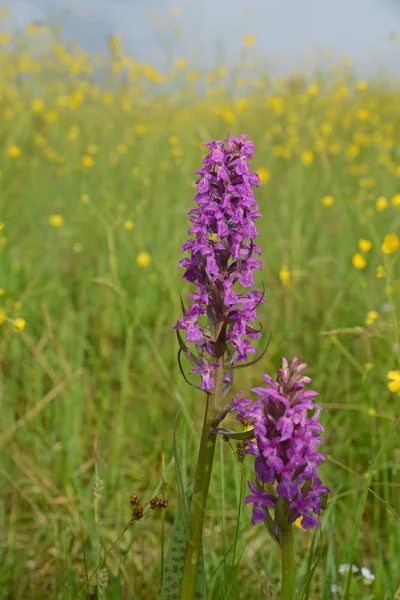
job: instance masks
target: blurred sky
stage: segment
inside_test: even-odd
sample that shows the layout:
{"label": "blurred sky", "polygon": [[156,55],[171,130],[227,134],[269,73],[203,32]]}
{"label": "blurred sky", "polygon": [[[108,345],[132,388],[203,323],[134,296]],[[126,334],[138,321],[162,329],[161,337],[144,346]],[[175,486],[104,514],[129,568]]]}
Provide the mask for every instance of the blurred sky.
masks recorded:
{"label": "blurred sky", "polygon": [[[361,74],[381,70],[399,72],[400,42],[393,39],[393,34],[400,34],[400,0],[180,0],[9,0],[14,22],[18,27],[24,27],[30,20],[44,20],[64,23],[64,37],[79,40],[87,51],[105,48],[107,35],[121,34],[126,52],[142,60],[148,61],[162,68],[167,67],[175,57],[185,57],[196,67],[212,64],[216,59],[230,65],[237,63],[243,51],[243,38],[245,34],[254,34],[257,44],[247,51],[263,62],[274,60],[274,71],[286,72],[295,67],[312,67],[321,61],[321,50],[331,48],[336,58],[347,55],[354,59],[356,67]],[[179,5],[180,14],[174,17],[169,10]],[[178,40],[173,33],[174,28],[181,28],[182,36]]]}

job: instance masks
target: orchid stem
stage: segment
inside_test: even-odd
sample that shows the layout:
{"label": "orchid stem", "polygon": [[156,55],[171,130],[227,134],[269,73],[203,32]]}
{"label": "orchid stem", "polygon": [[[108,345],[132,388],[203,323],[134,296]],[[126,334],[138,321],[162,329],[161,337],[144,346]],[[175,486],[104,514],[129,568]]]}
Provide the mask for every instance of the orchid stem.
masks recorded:
{"label": "orchid stem", "polygon": [[[192,499],[190,509],[190,526],[186,549],[181,588],[181,600],[195,600],[198,571],[202,547],[202,543],[204,520],[213,463],[217,436],[210,432],[213,428],[213,422],[219,409],[223,382],[223,370],[222,366],[215,369],[213,373],[214,383],[214,389],[212,393],[207,395],[207,399],[196,472]],[[220,357],[217,362],[222,362]]]}
{"label": "orchid stem", "polygon": [[282,568],[281,591],[280,600],[293,600],[294,594],[294,567],[293,537],[292,526],[288,524],[287,528],[283,529],[280,536],[282,552]]}

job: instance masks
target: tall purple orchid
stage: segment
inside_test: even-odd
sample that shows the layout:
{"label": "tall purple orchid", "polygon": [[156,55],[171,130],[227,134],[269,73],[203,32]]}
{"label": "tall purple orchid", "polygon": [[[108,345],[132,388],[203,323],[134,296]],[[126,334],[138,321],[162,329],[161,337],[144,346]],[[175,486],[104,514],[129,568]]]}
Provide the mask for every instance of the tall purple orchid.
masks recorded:
{"label": "tall purple orchid", "polygon": [[[302,516],[301,525],[303,529],[310,529],[321,524],[316,516],[321,513],[321,499],[331,490],[322,485],[317,470],[321,462],[326,459],[315,447],[323,442],[320,435],[324,428],[318,421],[321,408],[312,401],[319,394],[315,391],[303,389],[312,379],[302,374],[307,365],[295,356],[290,362],[282,357],[282,366],[278,371],[276,381],[268,375],[262,375],[267,387],[256,387],[251,390],[257,394],[256,402],[246,398],[236,399],[233,410],[237,412],[237,419],[244,424],[253,424],[255,441],[249,442],[247,453],[255,456],[255,483],[248,482],[251,493],[246,499],[246,503],[253,503],[253,524],[267,521],[268,508],[276,509],[278,498],[282,499],[289,525]],[[279,534],[279,519],[275,518],[274,535]],[[314,411],[312,415],[308,416],[308,411]]]}
{"label": "tall purple orchid", "polygon": [[[184,279],[196,286],[197,290],[189,295],[190,304],[188,308],[183,307],[183,314],[174,329],[186,331],[186,341],[194,343],[199,356],[191,373],[201,375],[201,388],[208,392],[212,391],[214,384],[212,373],[221,364],[223,356],[228,353],[230,364],[247,360],[248,355],[256,352],[249,339],[260,338],[260,330],[250,324],[257,319],[256,308],[264,299],[259,289],[245,290],[254,286],[253,272],[262,266],[258,257],[262,251],[254,241],[257,235],[255,220],[261,216],[251,188],[260,186],[258,174],[249,172],[248,160],[252,158],[255,147],[245,134],[238,137],[228,135],[226,141],[212,141],[204,145],[210,150],[203,160],[203,167],[196,172],[199,176],[196,183],[198,192],[194,198],[198,206],[188,212],[192,226],[188,233],[194,235],[183,244],[182,251],[189,251],[191,256],[182,259],[178,265],[185,268]],[[229,381],[229,375],[224,378]]]}

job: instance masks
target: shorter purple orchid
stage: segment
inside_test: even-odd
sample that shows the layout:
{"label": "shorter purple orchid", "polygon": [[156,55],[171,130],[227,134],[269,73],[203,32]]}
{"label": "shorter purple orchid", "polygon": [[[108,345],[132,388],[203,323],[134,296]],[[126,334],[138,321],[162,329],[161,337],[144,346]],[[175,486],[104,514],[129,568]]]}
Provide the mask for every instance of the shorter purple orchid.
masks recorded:
{"label": "shorter purple orchid", "polygon": [[[320,515],[322,498],[332,490],[322,485],[317,472],[320,463],[325,459],[324,455],[316,451],[316,446],[323,443],[320,434],[324,429],[318,421],[321,408],[313,402],[313,398],[318,395],[316,391],[303,389],[312,380],[302,374],[307,365],[295,356],[290,362],[282,357],[282,366],[278,371],[276,381],[268,375],[262,375],[267,387],[256,387],[251,390],[257,394],[257,400],[235,397],[232,410],[237,413],[237,420],[246,425],[253,425],[255,441],[249,441],[247,452],[255,457],[255,483],[248,482],[251,493],[244,502],[253,504],[252,524],[267,521],[267,508],[275,508],[278,498],[283,498],[288,521],[292,523],[301,516],[302,529],[310,529],[321,524],[316,515]],[[274,526],[279,529],[276,521]],[[309,411],[314,411],[310,417]]]}

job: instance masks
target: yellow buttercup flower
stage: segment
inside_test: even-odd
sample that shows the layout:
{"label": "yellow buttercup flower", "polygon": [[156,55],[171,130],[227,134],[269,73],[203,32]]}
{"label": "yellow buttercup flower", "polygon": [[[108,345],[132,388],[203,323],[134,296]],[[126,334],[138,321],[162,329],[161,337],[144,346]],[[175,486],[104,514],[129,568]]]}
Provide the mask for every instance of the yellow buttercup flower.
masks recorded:
{"label": "yellow buttercup flower", "polygon": [[145,252],[141,252],[137,255],[136,260],[136,262],[139,267],[143,268],[147,268],[151,263],[151,257],[149,253]]}
{"label": "yellow buttercup flower", "polygon": [[389,254],[394,252],[398,249],[400,245],[400,241],[397,235],[392,233],[393,234],[387,234],[385,237],[381,248],[384,253]]}
{"label": "yellow buttercup flower", "polygon": [[269,169],[265,167],[261,167],[257,169],[257,173],[258,173],[260,180],[261,183],[266,183],[270,180],[271,176]]}
{"label": "yellow buttercup flower", "polygon": [[400,394],[400,370],[392,370],[387,373],[387,377],[389,380],[387,386],[389,390],[390,391],[394,393],[397,392],[399,396]]}
{"label": "yellow buttercup flower", "polygon": [[370,311],[369,310],[366,316],[366,325],[371,325],[377,320],[378,316],[379,316],[377,311],[373,310]]}
{"label": "yellow buttercup flower", "polygon": [[129,231],[133,230],[134,226],[134,224],[132,220],[126,220],[124,223],[124,227],[126,231]]}
{"label": "yellow buttercup flower", "polygon": [[11,158],[15,158],[19,157],[22,153],[22,151],[20,147],[16,145],[11,145],[8,149],[8,153]]}
{"label": "yellow buttercup flower", "polygon": [[291,274],[287,266],[282,266],[281,270],[279,272],[279,277],[281,282],[284,286],[289,284],[291,279]]}
{"label": "yellow buttercup flower", "polygon": [[183,58],[177,58],[174,62],[175,68],[179,70],[185,69],[187,66],[187,61]]}
{"label": "yellow buttercup flower", "polygon": [[392,204],[395,206],[400,207],[400,193],[396,193],[392,198]]}
{"label": "yellow buttercup flower", "polygon": [[55,228],[60,228],[63,224],[64,223],[64,219],[62,215],[58,214],[52,214],[54,215],[50,215],[49,220],[50,225]]}
{"label": "yellow buttercup flower", "polygon": [[367,263],[367,262],[364,257],[361,253],[355,253],[352,258],[352,262],[353,266],[359,269],[362,269],[366,267]]}
{"label": "yellow buttercup flower", "polygon": [[13,320],[13,325],[15,330],[19,332],[23,332],[25,330],[26,324],[26,320],[22,318],[17,318]]}
{"label": "yellow buttercup flower", "polygon": [[314,157],[313,152],[308,150],[307,150],[302,153],[301,160],[304,165],[309,165],[313,163]]}
{"label": "yellow buttercup flower", "polygon": [[81,159],[81,163],[84,167],[89,169],[90,168],[94,165],[94,161],[93,157],[88,154],[85,154]]}
{"label": "yellow buttercup flower", "polygon": [[364,252],[368,252],[372,247],[372,242],[368,240],[364,239],[360,239],[358,242],[358,247],[360,251]]}
{"label": "yellow buttercup flower", "polygon": [[255,36],[252,34],[248,34],[244,36],[244,45],[248,47],[253,46],[255,42]]}
{"label": "yellow buttercup flower", "polygon": [[321,201],[324,206],[327,207],[331,207],[334,203],[334,199],[331,195],[327,195],[323,197]]}
{"label": "yellow buttercup flower", "polygon": [[382,196],[376,200],[376,210],[380,212],[382,212],[387,208],[388,204],[388,202],[386,198]]}

